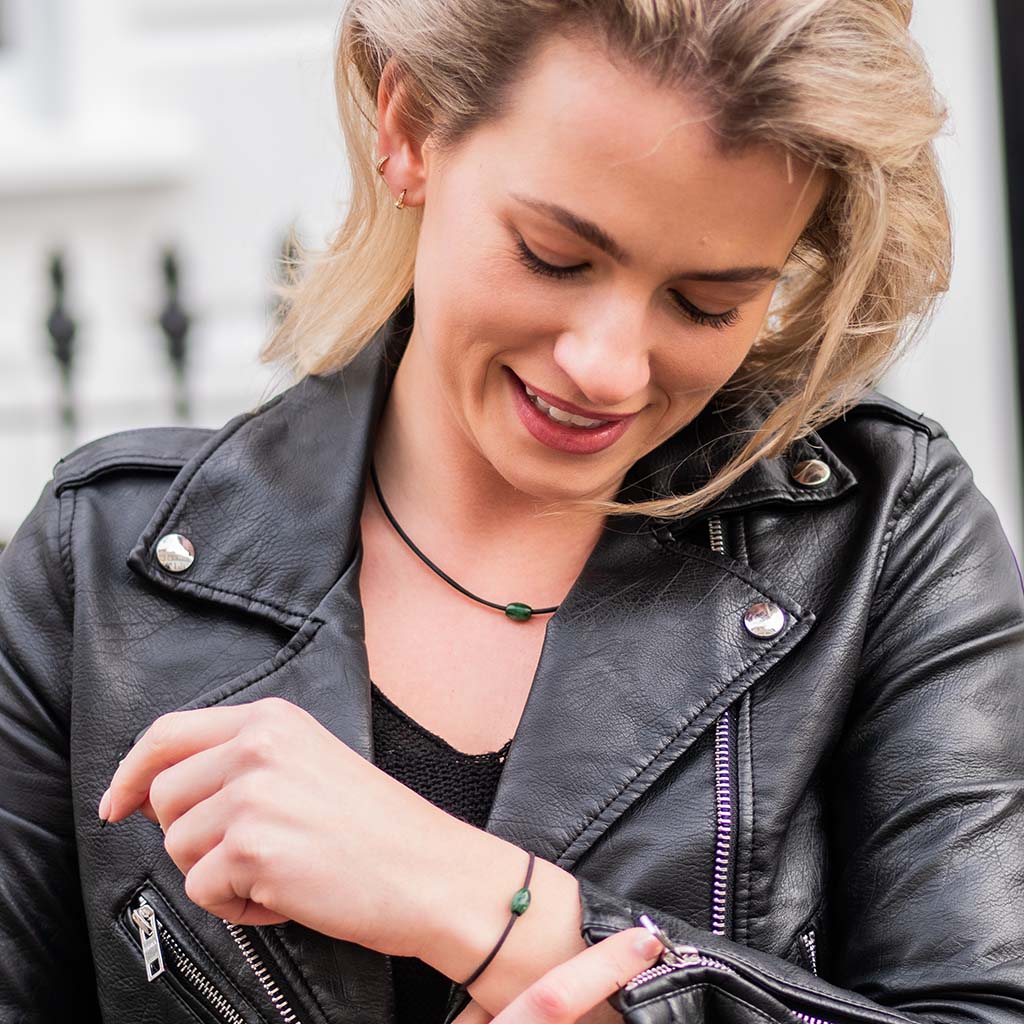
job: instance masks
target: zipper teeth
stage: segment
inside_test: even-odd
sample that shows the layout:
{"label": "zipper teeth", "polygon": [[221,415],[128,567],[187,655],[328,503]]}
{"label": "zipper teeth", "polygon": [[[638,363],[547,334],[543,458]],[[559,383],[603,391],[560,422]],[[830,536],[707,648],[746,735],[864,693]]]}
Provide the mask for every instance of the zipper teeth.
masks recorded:
{"label": "zipper teeth", "polygon": [[[232,1024],[245,1024],[245,1020],[233,1007],[221,991],[200,970],[162,923],[153,915],[151,919],[161,940],[171,951],[175,959],[178,975],[195,988],[221,1017]],[[139,897],[139,908],[132,912],[133,919],[141,928],[139,911],[149,905],[143,897]]]}
{"label": "zipper teeth", "polygon": [[716,813],[716,839],[712,901],[712,933],[725,935],[727,899],[728,894],[733,813],[730,780],[730,716],[727,710],[721,716],[716,726],[715,743],[715,791]]}
{"label": "zipper teeth", "polygon": [[732,972],[730,968],[722,962],[707,956],[701,955],[696,957],[688,957],[687,962],[680,964],[658,963],[644,970],[629,980],[623,988],[627,991],[655,978],[678,971],[700,966],[712,967]]}
{"label": "zipper teeth", "polygon": [[[711,931],[716,934],[725,935],[730,868],[733,813],[730,772],[731,748],[730,714],[725,710],[716,724],[714,762],[715,782],[716,835],[712,890]],[[713,514],[708,520],[709,538],[711,549],[721,555],[725,554],[724,532],[721,517]]]}
{"label": "zipper teeth", "polygon": [[790,1011],[795,1017],[807,1024],[831,1024],[829,1022],[820,1018],[796,1011]]}
{"label": "zipper teeth", "polygon": [[802,934],[801,938],[804,944],[807,949],[813,973],[817,976],[818,972],[815,930],[812,928]]}
{"label": "zipper teeth", "polygon": [[719,554],[725,555],[724,536],[722,521],[720,515],[713,515],[708,518],[708,523],[710,538],[710,543],[712,550]]}
{"label": "zipper teeth", "polygon": [[223,919],[221,920],[229,932],[275,1008],[286,1024],[302,1024],[258,955],[243,927]]}
{"label": "zipper teeth", "polygon": [[[687,957],[686,962],[677,964],[659,963],[642,971],[631,979],[622,987],[624,991],[630,991],[645,983],[666,975],[682,970],[692,969],[696,967],[710,967],[732,974],[736,973],[729,965],[704,954]],[[787,1008],[787,1012],[796,1020],[808,1024],[833,1024],[825,1019]]]}

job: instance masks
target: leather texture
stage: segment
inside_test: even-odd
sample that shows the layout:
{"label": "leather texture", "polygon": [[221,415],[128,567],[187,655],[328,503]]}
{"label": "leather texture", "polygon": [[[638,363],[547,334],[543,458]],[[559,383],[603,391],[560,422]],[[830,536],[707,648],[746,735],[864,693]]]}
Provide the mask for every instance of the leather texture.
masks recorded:
{"label": "leather texture", "polygon": [[[617,1007],[631,1023],[825,1021],[1018,1024],[1024,1019],[1024,588],[998,518],[942,426],[872,391],[844,416],[755,467],[711,507],[674,525],[627,517],[608,528],[547,629],[541,657],[485,828],[558,864],[579,878],[583,938],[590,944],[650,913],[674,942],[691,944],[728,969],[696,963],[619,994]],[[169,427],[110,434],[67,454],[0,559],[0,1021],[363,1024],[393,1021],[390,958],[294,924],[234,930],[190,901],[156,824],[138,815],[101,830],[95,808],[117,762],[160,713],[281,696],[307,709],[344,743],[373,760],[370,693],[359,592],[359,516],[375,426],[412,322],[407,300],[343,372],[308,378],[216,430]],[[698,486],[761,421],[769,395],[740,407],[714,398],[695,420],[631,469],[622,495],[681,493]],[[166,971],[149,982],[136,918],[141,900],[159,919]],[[195,545],[196,562],[181,574],[162,569],[154,550],[165,533],[184,533]],[[766,601],[786,610],[786,627],[767,638],[744,628],[746,609]],[[829,480],[810,488],[793,479],[793,466],[811,457],[829,465]],[[467,999],[454,985],[449,1022]]]}

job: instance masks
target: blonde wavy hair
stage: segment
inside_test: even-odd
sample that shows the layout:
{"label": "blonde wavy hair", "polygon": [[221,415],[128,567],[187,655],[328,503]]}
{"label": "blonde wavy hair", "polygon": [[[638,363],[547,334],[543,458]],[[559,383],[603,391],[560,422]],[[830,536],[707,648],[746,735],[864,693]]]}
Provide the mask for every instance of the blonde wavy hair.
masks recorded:
{"label": "blonde wavy hair", "polygon": [[421,209],[394,210],[385,181],[375,173],[377,86],[389,58],[405,87],[396,94],[405,121],[421,140],[429,136],[438,150],[455,146],[475,128],[499,116],[534,47],[552,31],[587,30],[667,88],[695,91],[708,106],[721,150],[732,153],[751,143],[771,143],[832,173],[830,185],[790,255],[764,324],[747,358],[720,392],[745,402],[756,393],[772,392],[771,410],[757,431],[703,487],[690,493],[628,504],[611,501],[582,503],[609,515],[642,514],[669,519],[686,516],[718,497],[760,459],[777,457],[795,440],[844,413],[920,337],[948,283],[952,261],[949,210],[933,143],[948,116],[922,53],[908,31],[913,0],[347,0],[341,17],[335,71],[337,105],[351,169],[351,197],[343,223],[322,252],[298,252],[282,291],[284,314],[260,354],[261,362],[280,364],[293,378],[339,370],[363,348],[412,287]]}

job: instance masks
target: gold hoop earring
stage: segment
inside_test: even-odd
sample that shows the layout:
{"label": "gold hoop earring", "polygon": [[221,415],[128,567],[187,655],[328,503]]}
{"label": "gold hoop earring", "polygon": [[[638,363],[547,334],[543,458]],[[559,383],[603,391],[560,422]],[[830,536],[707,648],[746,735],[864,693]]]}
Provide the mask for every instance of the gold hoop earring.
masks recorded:
{"label": "gold hoop earring", "polygon": [[404,209],[404,201],[407,190],[406,188],[403,188],[400,195],[398,200],[394,204],[396,208],[400,209]]}
{"label": "gold hoop earring", "polygon": [[386,162],[390,157],[390,154],[385,154],[376,164],[376,169],[377,173],[383,176],[383,167]]}

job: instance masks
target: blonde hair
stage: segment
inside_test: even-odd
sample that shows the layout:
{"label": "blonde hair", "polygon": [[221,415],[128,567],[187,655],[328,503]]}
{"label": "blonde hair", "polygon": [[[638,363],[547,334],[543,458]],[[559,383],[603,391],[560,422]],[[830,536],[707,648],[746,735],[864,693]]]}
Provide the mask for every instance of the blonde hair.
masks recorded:
{"label": "blonde hair", "polygon": [[455,146],[478,126],[499,116],[535,45],[553,31],[593,30],[608,48],[666,87],[695,90],[708,106],[723,153],[769,142],[832,173],[830,185],[789,257],[761,332],[723,392],[744,402],[758,392],[772,392],[776,400],[759,429],[703,487],[688,494],[635,503],[585,502],[588,507],[612,515],[686,516],[717,497],[760,459],[779,456],[796,439],[839,416],[865,393],[923,332],[940,294],[947,290],[952,259],[949,212],[933,142],[947,118],[922,52],[907,30],[913,0],[347,0],[341,21],[335,72],[337,104],[351,168],[351,200],[343,222],[323,253],[300,253],[290,284],[282,286],[285,313],[259,355],[262,362],[279,362],[296,378],[339,370],[363,348],[412,287],[421,208],[395,211],[385,181],[375,173],[377,86],[389,58],[403,85],[396,98],[409,129],[441,150]]}

